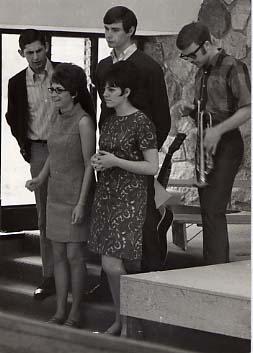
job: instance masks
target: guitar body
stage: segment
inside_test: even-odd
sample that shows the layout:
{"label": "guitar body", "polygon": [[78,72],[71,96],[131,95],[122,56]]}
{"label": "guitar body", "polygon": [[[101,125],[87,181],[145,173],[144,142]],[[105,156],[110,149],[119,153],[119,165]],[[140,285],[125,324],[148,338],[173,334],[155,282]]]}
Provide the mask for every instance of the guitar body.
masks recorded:
{"label": "guitar body", "polygon": [[[164,264],[166,260],[167,254],[167,232],[173,221],[173,214],[170,209],[163,205],[159,205],[159,202],[156,202],[161,215],[160,219],[157,226],[158,236],[159,241],[161,250],[162,264]],[[178,150],[186,137],[185,133],[178,133],[170,146],[167,154],[166,155],[160,170],[157,180],[162,186],[165,189],[163,194],[160,190],[161,197],[165,198],[164,193],[166,193],[166,189],[171,171],[171,160],[174,152]]]}

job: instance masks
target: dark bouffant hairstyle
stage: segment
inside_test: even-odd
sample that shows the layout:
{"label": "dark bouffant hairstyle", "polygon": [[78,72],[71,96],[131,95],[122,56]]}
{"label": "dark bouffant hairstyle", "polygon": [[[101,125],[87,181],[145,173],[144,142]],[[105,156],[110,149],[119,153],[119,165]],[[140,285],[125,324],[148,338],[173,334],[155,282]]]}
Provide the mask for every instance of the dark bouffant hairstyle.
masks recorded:
{"label": "dark bouffant hairstyle", "polygon": [[126,33],[128,33],[131,27],[134,27],[134,31],[131,37],[133,37],[136,31],[137,25],[137,19],[133,11],[123,6],[115,6],[108,10],[105,15],[103,19],[103,23],[106,24],[111,24],[119,22],[122,22],[123,28]]}
{"label": "dark bouffant hairstyle", "polygon": [[198,22],[192,22],[192,23],[185,25],[180,31],[177,37],[176,44],[179,50],[183,50],[187,48],[193,43],[200,45],[206,41],[209,41],[211,44],[211,36],[208,27],[203,24],[204,23]]}
{"label": "dark bouffant hairstyle", "polygon": [[69,91],[71,95],[76,95],[86,87],[87,87],[87,82],[86,75],[83,69],[80,67],[71,63],[62,63],[57,65],[54,72],[52,76],[52,82],[60,84],[68,91]]}
{"label": "dark bouffant hairstyle", "polygon": [[96,116],[92,99],[89,92],[87,88],[87,79],[84,70],[80,67],[71,63],[59,63],[55,68],[52,77],[51,81],[55,83],[61,84],[66,90],[70,92],[71,95],[75,95],[74,103],[80,103],[82,107],[91,117],[94,123],[95,128],[96,126]]}
{"label": "dark bouffant hairstyle", "polygon": [[120,61],[116,63],[115,63],[107,73],[105,77],[105,84],[109,85],[111,87],[117,87],[121,88],[123,94],[125,89],[128,88],[131,90],[130,94],[128,98],[130,102],[134,105],[134,97],[136,94],[138,90],[138,72],[134,64],[128,61]]}
{"label": "dark bouffant hairstyle", "polygon": [[29,44],[34,43],[32,42],[38,41],[43,45],[45,46],[47,41],[46,38],[45,34],[37,30],[33,29],[26,29],[20,34],[19,39],[19,46],[22,51],[24,50],[26,45]]}

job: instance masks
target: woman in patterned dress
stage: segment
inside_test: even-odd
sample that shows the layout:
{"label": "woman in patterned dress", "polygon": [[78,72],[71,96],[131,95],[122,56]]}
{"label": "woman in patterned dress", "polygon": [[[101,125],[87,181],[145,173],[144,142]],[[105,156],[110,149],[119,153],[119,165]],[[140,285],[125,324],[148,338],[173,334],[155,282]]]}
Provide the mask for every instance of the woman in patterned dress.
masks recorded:
{"label": "woman in patterned dress", "polygon": [[[64,62],[56,67],[49,90],[58,112],[57,116],[52,123],[50,134],[48,141],[49,155],[44,167],[39,175],[26,183],[27,188],[32,191],[41,185],[49,174],[47,209],[47,236],[52,242],[54,262],[54,272],[56,288],[57,307],[55,315],[49,320],[50,323],[61,324],[76,328],[80,327],[80,306],[82,299],[86,269],[83,256],[83,247],[87,240],[89,229],[89,212],[92,202],[92,187],[94,179],[94,174],[90,160],[95,151],[95,125],[91,117],[84,111],[79,102],[85,107],[85,103],[82,98],[87,94],[86,87],[86,77],[84,71],[78,66]],[[69,282],[72,288],[72,306],[67,318],[67,302]]]}
{"label": "woman in patterned dress", "polygon": [[92,211],[91,233],[88,241],[90,250],[102,255],[102,267],[107,275],[116,310],[116,318],[114,324],[105,332],[109,334],[119,334],[123,328],[120,316],[120,276],[126,273],[126,265],[135,261],[140,261],[142,253],[142,229],[145,218],[147,191],[147,175],[155,175],[158,169],[158,155],[155,128],[151,120],[147,117],[132,104],[132,99],[137,90],[137,73],[132,64],[123,61],[114,64],[107,76],[105,82],[104,97],[107,107],[116,109],[114,113],[102,126],[98,152],[92,158],[92,166],[98,172],[98,181]]}

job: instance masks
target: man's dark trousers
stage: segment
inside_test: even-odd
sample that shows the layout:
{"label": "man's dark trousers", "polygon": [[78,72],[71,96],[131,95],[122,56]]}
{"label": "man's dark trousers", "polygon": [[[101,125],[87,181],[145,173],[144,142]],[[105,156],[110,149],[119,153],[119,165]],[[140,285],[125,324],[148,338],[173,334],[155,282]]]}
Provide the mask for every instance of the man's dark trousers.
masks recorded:
{"label": "man's dark trousers", "polygon": [[227,227],[226,214],[227,205],[230,200],[234,180],[242,161],[244,146],[239,130],[233,130],[223,135],[218,145],[214,160],[214,168],[208,177],[208,181],[209,185],[203,188],[198,188],[200,201],[203,227],[203,253],[205,264],[209,265],[229,262],[229,244]]}

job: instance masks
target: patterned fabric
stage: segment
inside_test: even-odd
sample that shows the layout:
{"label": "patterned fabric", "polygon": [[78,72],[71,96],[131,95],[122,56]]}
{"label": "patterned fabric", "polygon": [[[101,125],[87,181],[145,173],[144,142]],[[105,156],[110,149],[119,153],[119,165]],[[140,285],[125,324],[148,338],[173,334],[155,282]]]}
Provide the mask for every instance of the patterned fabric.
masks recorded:
{"label": "patterned fabric", "polygon": [[[158,148],[159,150],[161,148],[169,132],[171,124],[170,112],[166,87],[163,72],[159,64],[141,50],[138,49],[126,60],[132,64],[138,69],[139,83],[139,87],[138,91],[132,98],[134,99],[133,104],[134,106],[143,112],[152,120],[156,128]],[[95,84],[101,99],[101,113],[99,121],[100,130],[105,120],[113,114],[114,114],[114,110],[106,107],[103,96],[106,75],[113,65],[112,57],[110,56],[99,62],[96,69]]]}
{"label": "patterned fabric", "polygon": [[218,122],[222,121],[229,117],[240,108],[251,103],[250,82],[249,74],[245,63],[230,56],[225,53],[224,50],[220,50],[218,54],[213,57],[209,67],[200,69],[197,73],[195,81],[195,103],[201,96],[202,81],[203,75],[207,75],[207,84],[206,88],[207,92],[206,110],[213,114],[215,120]]}
{"label": "patterned fabric", "polygon": [[[128,260],[136,260],[141,259],[142,251],[142,228],[145,218],[147,194],[147,176],[129,172],[119,168],[110,168],[100,173],[99,179],[96,190],[92,213],[91,235],[89,241],[90,250],[101,254]],[[142,150],[157,148],[155,129],[153,124],[142,112],[138,111],[136,113],[126,116],[112,116],[104,123],[101,133],[99,145],[100,149],[113,153],[118,157],[129,160],[135,161],[139,161],[143,160]]]}

